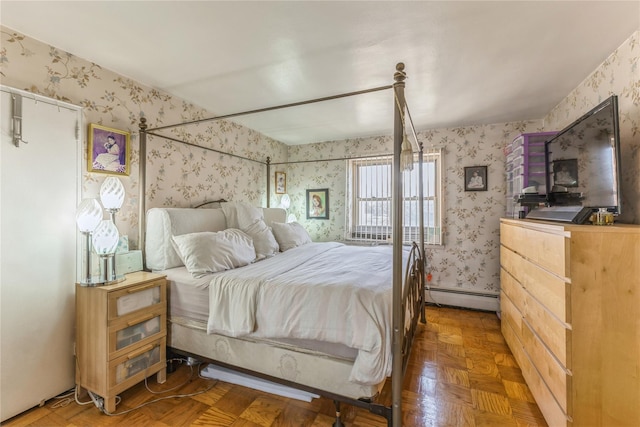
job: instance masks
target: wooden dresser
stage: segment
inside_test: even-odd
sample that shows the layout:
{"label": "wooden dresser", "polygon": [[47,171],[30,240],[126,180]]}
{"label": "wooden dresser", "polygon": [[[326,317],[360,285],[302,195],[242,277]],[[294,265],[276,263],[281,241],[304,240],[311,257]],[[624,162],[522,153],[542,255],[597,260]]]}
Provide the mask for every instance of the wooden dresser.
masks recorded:
{"label": "wooden dresser", "polygon": [[601,226],[577,225],[526,220],[501,219],[501,307],[502,331],[549,426],[640,426],[640,226],[626,225]]}
{"label": "wooden dresser", "polygon": [[167,308],[165,276],[146,272],[128,273],[124,281],[112,285],[93,287],[76,285],[76,359],[76,384],[104,399],[104,409],[111,414],[115,411],[117,394],[129,388],[149,376],[156,373],[158,382],[163,383],[166,378],[166,312]]}

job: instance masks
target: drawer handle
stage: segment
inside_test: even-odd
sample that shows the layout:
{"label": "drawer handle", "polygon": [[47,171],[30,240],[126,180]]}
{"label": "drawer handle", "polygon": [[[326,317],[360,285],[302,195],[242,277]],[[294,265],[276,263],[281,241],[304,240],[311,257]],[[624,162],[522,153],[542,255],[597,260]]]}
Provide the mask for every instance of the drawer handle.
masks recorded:
{"label": "drawer handle", "polygon": [[127,325],[128,327],[133,326],[146,321],[153,318],[157,316],[156,314],[150,314],[128,322]]}
{"label": "drawer handle", "polygon": [[158,287],[161,285],[155,282],[154,282],[144,286],[132,288],[128,289],[127,291],[129,294],[138,292],[149,289],[149,288]]}
{"label": "drawer handle", "polygon": [[151,350],[157,346],[153,344],[148,344],[148,345],[138,350],[137,352],[129,354],[127,357],[128,360],[130,360],[143,354]]}

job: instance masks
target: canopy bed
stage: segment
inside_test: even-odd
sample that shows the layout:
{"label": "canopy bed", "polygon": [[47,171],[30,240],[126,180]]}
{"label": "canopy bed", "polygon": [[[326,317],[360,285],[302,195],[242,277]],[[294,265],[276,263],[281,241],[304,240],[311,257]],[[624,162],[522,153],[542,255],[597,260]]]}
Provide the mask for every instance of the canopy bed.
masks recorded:
{"label": "canopy bed", "polygon": [[[407,122],[422,160],[422,145],[418,143],[404,97],[404,63],[396,66],[393,85],[324,98],[148,129],[144,117],[140,122],[140,179],[139,243],[145,254],[146,268],[166,274],[169,286],[169,351],[245,372],[332,399],[336,402],[337,426],[342,425],[339,414],[340,402],[362,407],[385,417],[390,426],[402,426],[401,392],[404,374],[418,320],[424,321],[424,223],[420,221],[420,242],[403,247],[402,159],[408,149],[412,165],[413,154],[405,136]],[[352,246],[335,242],[313,243],[300,225],[286,223],[284,209],[269,208],[271,160],[242,159],[265,164],[267,173],[267,208],[256,208],[240,203],[222,201],[216,209],[182,208],[145,208],[147,135],[208,149],[158,132],[160,130],[333,99],[392,88],[394,103],[393,245],[372,247]],[[392,378],[392,403],[388,406],[377,400],[388,375]],[[211,265],[211,259],[218,257],[223,266]],[[420,160],[419,180],[422,184],[422,164]],[[215,255],[204,246],[217,248]],[[420,187],[420,212],[423,199]]]}

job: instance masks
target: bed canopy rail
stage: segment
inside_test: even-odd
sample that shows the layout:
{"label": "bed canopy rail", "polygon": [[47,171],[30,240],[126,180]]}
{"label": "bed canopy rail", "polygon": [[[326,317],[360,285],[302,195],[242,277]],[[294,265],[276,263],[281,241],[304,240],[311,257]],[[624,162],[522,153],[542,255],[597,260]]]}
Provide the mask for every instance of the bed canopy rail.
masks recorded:
{"label": "bed canopy rail", "polygon": [[[143,232],[145,225],[146,201],[145,202],[146,179],[146,152],[147,136],[154,136],[191,146],[250,161],[266,165],[267,169],[267,194],[270,194],[270,184],[269,179],[271,162],[268,156],[265,162],[254,159],[220,151],[213,148],[202,146],[156,132],[158,131],[207,122],[222,120],[248,115],[305,105],[343,98],[381,91],[391,89],[393,85],[387,85],[378,87],[351,92],[291,103],[234,113],[219,116],[193,120],[175,124],[148,128],[145,117],[141,117],[139,125],[140,133],[140,156],[139,177],[140,181],[139,194],[139,228],[138,239],[140,248],[144,248],[144,237]],[[270,204],[269,197],[267,197],[267,208]]]}
{"label": "bed canopy rail", "polygon": [[[418,317],[414,314],[420,311],[420,320],[425,324],[425,277],[426,265],[424,231],[424,215],[420,214],[420,244],[414,242],[410,255],[411,265],[407,265],[405,283],[403,283],[403,267],[402,256],[403,232],[396,232],[403,229],[403,173],[401,162],[402,150],[406,148],[407,135],[405,128],[409,128],[418,153],[419,177],[419,212],[423,212],[423,146],[419,141],[406,103],[404,91],[406,75],[404,63],[397,63],[394,75],[394,83],[390,85],[282,105],[257,109],[152,128],[148,128],[146,117],[140,117],[139,216],[139,247],[144,251],[145,244],[146,210],[146,180],[147,136],[154,136],[203,149],[266,165],[267,171],[267,194],[270,195],[270,165],[278,165],[308,162],[304,161],[271,163],[269,156],[264,162],[192,143],[159,133],[158,131],[196,124],[304,105],[385,90],[393,88],[394,98],[393,167],[392,197],[393,263],[392,276],[393,280],[392,301],[392,389],[391,406],[386,406],[375,402],[357,401],[325,392],[324,396],[334,400],[338,410],[340,401],[366,408],[371,412],[386,417],[389,426],[402,426],[402,385],[413,339],[417,327]],[[405,316],[406,310],[412,314],[408,332],[404,335]],[[333,158],[322,161],[347,160],[351,158]],[[339,417],[334,425],[342,425]],[[267,196],[267,207],[269,207],[269,196]],[[197,207],[211,203],[207,201]],[[408,127],[405,118],[409,121]]]}
{"label": "bed canopy rail", "polygon": [[222,120],[247,115],[271,111],[305,105],[337,99],[370,93],[385,90],[391,89],[393,85],[388,85],[369,89],[334,95],[308,100],[274,106],[251,110],[219,116],[189,121],[177,124],[169,125],[148,129],[148,132],[150,132],[178,127],[212,121]]}

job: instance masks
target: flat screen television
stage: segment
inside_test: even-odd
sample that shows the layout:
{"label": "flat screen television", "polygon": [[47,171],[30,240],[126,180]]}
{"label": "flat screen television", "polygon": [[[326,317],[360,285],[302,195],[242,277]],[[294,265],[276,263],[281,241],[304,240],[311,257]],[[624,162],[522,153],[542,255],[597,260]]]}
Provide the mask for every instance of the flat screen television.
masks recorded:
{"label": "flat screen television", "polygon": [[617,96],[613,95],[582,116],[545,143],[546,178],[546,207],[532,210],[526,218],[558,220],[576,223],[585,223],[598,208],[605,208],[616,215],[621,214],[620,187],[620,146]]}

